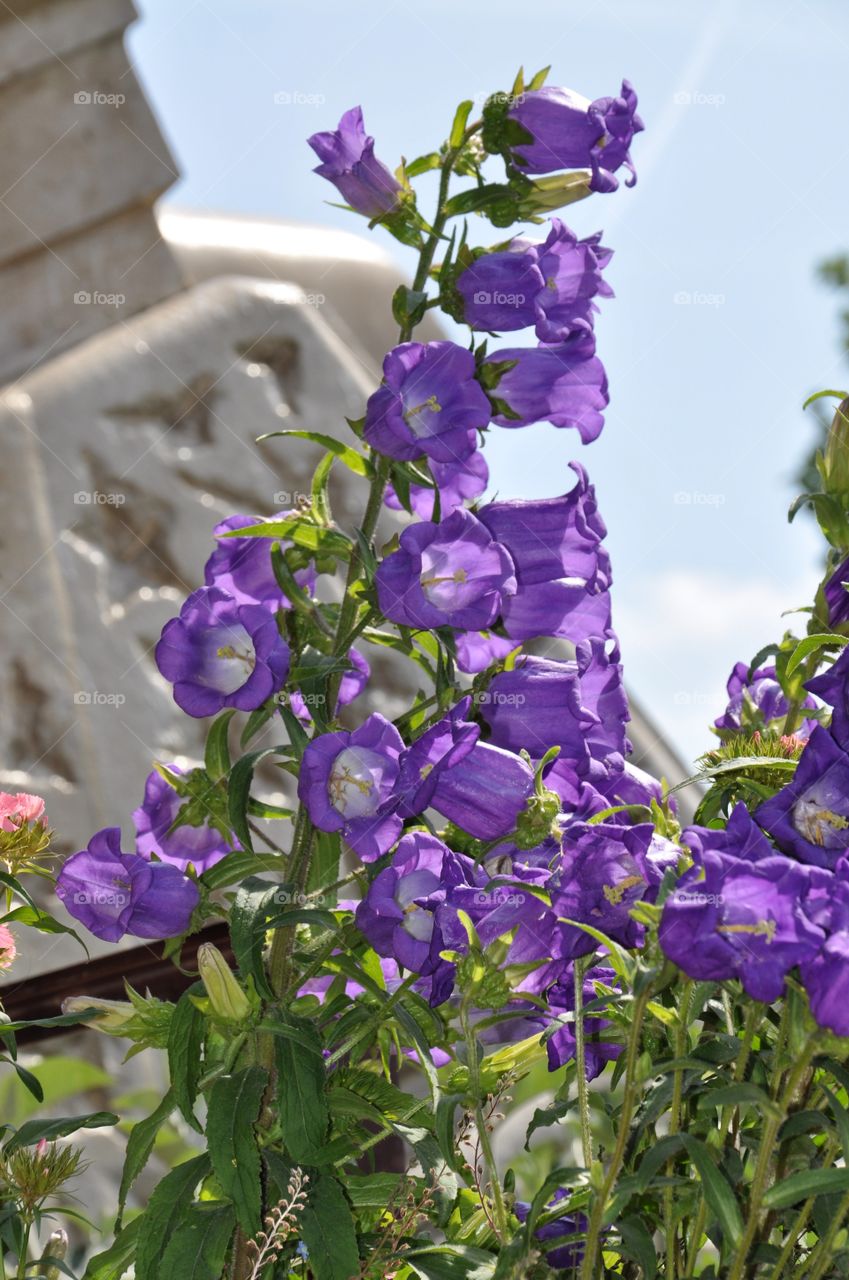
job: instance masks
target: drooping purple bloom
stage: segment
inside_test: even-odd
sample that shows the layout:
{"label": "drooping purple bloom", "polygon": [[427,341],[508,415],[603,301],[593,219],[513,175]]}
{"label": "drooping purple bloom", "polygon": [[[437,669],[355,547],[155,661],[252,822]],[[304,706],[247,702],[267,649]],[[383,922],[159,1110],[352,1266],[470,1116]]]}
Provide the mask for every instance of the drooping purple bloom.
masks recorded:
{"label": "drooping purple bloom", "polygon": [[448,340],[427,343],[407,342],[389,351],[383,362],[384,381],[368,400],[363,434],[366,442],[379,452],[400,460],[412,460],[424,454],[436,461],[453,464],[469,457],[475,451],[478,431],[484,429],[490,421],[491,408],[487,395],[475,378],[476,366],[473,353]]}
{"label": "drooping purple bloom", "polygon": [[703,847],[698,864],[685,873],[665,903],[658,936],[664,953],[692,978],[713,982],[739,978],[746,992],[755,999],[771,1003],[783,993],[785,976],[792,967],[814,957],[821,944],[824,934],[808,917],[802,907],[809,880],[808,869],[779,854],[752,861],[734,857]]}
{"label": "drooping purple bloom", "polygon": [[579,329],[562,342],[533,348],[506,348],[497,350],[487,357],[487,364],[515,363],[501,375],[493,393],[511,412],[494,415],[493,422],[502,427],[519,428],[545,420],[560,428],[577,428],[584,445],[598,438],[604,424],[603,411],[609,403],[607,376],[601,360],[596,357],[594,333]]}
{"label": "drooping purple bloom", "polygon": [[[553,893],[552,904],[559,918],[592,926],[623,946],[633,948],[643,945],[644,927],[631,918],[631,907],[646,895],[651,879],[647,864],[647,855],[653,832],[652,825],[620,826],[611,823],[594,825],[572,822],[564,832],[564,863],[557,891]],[[564,953],[573,959],[591,953],[599,947],[596,939],[575,925],[563,924],[561,930],[565,944]]]}
{"label": "drooping purple bloom", "polygon": [[755,862],[774,856],[774,850],[755,821],[744,803],[739,802],[734,808],[724,828],[708,828],[692,826],[685,829],[682,836],[683,843],[691,852],[695,862],[701,865],[707,852],[712,852],[743,860]]}
{"label": "drooping purple bloom", "polygon": [[626,728],[630,715],[618,650],[601,636],[593,636],[576,646],[576,663],[580,680],[582,701],[584,706],[595,718],[588,731],[586,740],[592,767],[588,775],[595,785],[603,785],[605,778],[622,773],[625,757],[632,749],[626,734]]}
{"label": "drooping purple bloom", "polygon": [[636,178],[629,152],[633,137],[645,127],[637,113],[637,95],[629,82],[623,79],[620,96],[600,98],[592,102],[566,88],[548,86],[521,94],[508,112],[508,117],[523,127],[531,137],[529,142],[516,145],[512,148],[515,161],[525,173],[544,174],[561,169],[588,168],[592,170],[591,189],[600,192],[615,191],[619,184],[614,174],[624,164],[632,175],[625,185],[633,185]]}
{"label": "drooping purple bloom", "polygon": [[818,952],[801,966],[802,981],[809,998],[812,1015],[819,1026],[826,1028],[840,1036],[849,1036],[849,930],[845,929],[833,934],[825,940]]}
{"label": "drooping purple bloom", "polygon": [[823,867],[833,868],[843,853],[849,850],[849,757],[822,726],[816,726],[802,753],[792,781],[775,795],[761,804],[755,812],[755,819],[783,850],[796,855],[801,861]]}
{"label": "drooping purple bloom", "polygon": [[404,744],[398,730],[380,714],[374,713],[354,732],[340,731],[321,735],[310,742],[303,755],[298,785],[298,796],[306,806],[313,824],[321,830],[340,833],[353,850],[365,861],[373,861],[389,849],[401,835],[402,823],[397,813],[399,766]]}
{"label": "drooping purple bloom", "polygon": [[464,759],[440,774],[430,803],[437,812],[476,839],[490,841],[509,834],[515,829],[517,819],[534,789],[534,775],[529,765],[517,755],[488,743],[478,742]]}
{"label": "drooping purple bloom", "polygon": [[486,527],[468,511],[459,509],[438,524],[423,522],[409,526],[401,534],[399,548],[380,564],[375,578],[381,611],[392,621],[415,628],[430,629],[446,626],[464,629],[482,629],[488,627],[501,612],[504,600],[516,591],[516,581],[512,562],[507,551],[493,540]]}
{"label": "drooping purple bloom", "polygon": [[279,633],[275,618],[261,605],[241,605],[220,588],[205,587],[193,592],[184,603],[179,616],[166,623],[155,651],[155,660],[162,675],[173,684],[175,701],[188,714],[197,717],[212,716],[227,706],[246,711],[254,710],[284,685],[289,668],[289,650]]}
{"label": "drooping purple bloom", "polygon": [[151,862],[140,855],[122,853],[120,828],[106,828],[92,836],[87,849],[72,855],[64,864],[57,880],[56,893],[70,914],[96,936],[106,941],[117,942],[127,933],[145,938],[160,939],[181,935],[186,930],[199,899],[198,888],[174,866],[161,862]]}
{"label": "drooping purple bloom", "polygon": [[471,752],[480,735],[480,728],[466,719],[472,702],[470,697],[465,697],[445,716],[423,733],[404,754],[401,761],[397,790],[400,798],[398,813],[405,818],[418,815],[428,808],[441,775],[458,764]]}
{"label": "drooping purple bloom", "polygon": [[[485,491],[489,480],[489,470],[482,451],[477,450],[460,462],[452,463],[430,460],[430,471],[439,494],[440,518],[444,518],[478,497]],[[433,520],[436,496],[433,488],[411,483],[409,493],[413,512],[422,520]],[[402,504],[392,484],[387,486],[384,502],[392,510],[403,510]]]}
{"label": "drooping purple bloom", "polygon": [[[759,728],[784,717],[789,709],[789,703],[776,676],[775,665],[767,665],[754,670],[750,680],[748,664],[738,661],[733,669],[727,683],[729,701],[725,711],[714,723],[716,728],[740,732],[745,727],[750,730]],[[803,705],[814,710],[816,705],[812,698],[806,698]],[[816,722],[806,722],[804,732],[808,734]]]}
{"label": "drooping purple bloom", "polygon": [[[599,1012],[592,1010],[584,1015],[585,1061],[586,1077],[589,1082],[599,1076],[608,1062],[616,1060],[623,1048],[620,1042],[602,1039],[602,1034],[614,1024]],[[557,1029],[546,1038],[549,1071],[553,1071],[575,1058],[576,1046],[573,1021],[558,1021]],[[563,975],[545,994],[554,1015],[573,1013],[575,1008],[575,992],[574,969],[571,964]],[[597,999],[597,982],[612,988],[616,982],[616,972],[599,964],[587,970],[583,977],[582,996],[584,1008]]]}
{"label": "drooping purple bloom", "polygon": [[581,241],[560,219],[554,218],[547,238],[542,243],[515,238],[507,249],[480,256],[457,277],[456,287],[463,301],[464,319],[472,328],[493,332],[511,332],[533,325],[540,341],[547,344],[564,342],[573,332],[590,330],[596,308],[593,298],[612,296],[612,290],[601,274],[613,254],[600,244],[600,232]]}
{"label": "drooping purple bloom", "polygon": [[451,850],[437,838],[425,832],[415,831],[400,839],[389,866],[378,873],[356,911],[355,923],[379,955],[395,959],[404,968],[432,979],[430,997],[432,1005],[440,1003],[450,995],[454,980],[455,966],[441,957],[445,949],[466,950],[467,938],[451,899],[455,886],[473,883],[481,877],[470,859]]}
{"label": "drooping purple bloom", "polygon": [[[569,1236],[585,1237],[589,1221],[584,1213],[578,1212],[553,1219],[534,1229],[534,1237],[543,1246],[547,1263],[552,1268],[559,1271],[573,1271],[580,1263],[585,1253],[583,1237],[570,1243]],[[526,1223],[531,1207],[528,1202],[516,1201],[512,1209],[520,1222]],[[554,1194],[546,1207],[545,1212],[552,1210],[561,1201],[569,1198],[570,1192],[560,1187]],[[557,1242],[553,1247],[545,1248],[550,1242]]]}
{"label": "drooping purple bloom", "polygon": [[804,687],[833,708],[830,730],[833,737],[843,749],[849,749],[849,645],[842,650],[833,665],[819,675],[807,682]]}
{"label": "drooping purple bloom", "polygon": [[573,761],[584,762],[587,758],[586,736],[595,717],[583,704],[577,662],[559,662],[535,656],[520,656],[512,670],[499,673],[491,681],[488,690],[478,695],[478,710],[490,728],[492,743],[517,754],[523,748],[533,757],[540,758],[553,746],[560,746],[563,754]]}
{"label": "drooping purple bloom", "polygon": [[[272,543],[265,539],[252,537],[234,538],[226,536],[230,531],[253,526],[263,521],[265,517],[236,514],[217,524],[213,532],[220,541],[205,565],[205,584],[210,587],[216,587],[227,593],[239,604],[261,605],[273,611],[290,604],[277,582],[272,568],[271,555]],[[294,572],[294,577],[298,585],[311,592],[314,588],[316,576],[314,566]],[[295,514],[289,510],[267,518],[271,520],[284,520]],[[283,551],[294,544],[282,539],[280,545]]]}
{"label": "drooping purple bloom", "polygon": [[[184,824],[171,831],[172,826],[180,811],[187,802],[155,769],[147,777],[142,805],[132,815],[136,830],[136,852],[145,859],[156,858],[186,871],[190,863],[200,875],[217,863],[229,853],[241,847],[233,834],[228,841],[214,826],[205,821],[200,827]],[[169,764],[167,769],[178,774],[182,772],[176,764]]]}
{"label": "drooping purple bloom", "polygon": [[316,133],[308,139],[308,143],[322,163],[313,171],[332,182],[348,204],[358,212],[371,219],[379,217],[394,210],[398,205],[402,190],[400,183],[386,166],[374,155],[374,139],[365,133],[362,110],[358,105],[342,115],[337,130]]}
{"label": "drooping purple bloom", "polygon": [[824,594],[828,609],[828,619],[830,627],[837,627],[849,622],[849,557],[845,557],[840,563],[825,583]]}
{"label": "drooping purple bloom", "polygon": [[458,633],[455,639],[457,666],[464,673],[475,674],[482,672],[488,667],[506,658],[516,647],[515,642],[497,635],[489,631],[472,631]]}
{"label": "drooping purple bloom", "polygon": [[505,602],[502,614],[505,629],[511,639],[519,641],[541,636],[559,636],[578,643],[593,635],[604,635],[610,628],[610,607],[608,591],[611,581],[609,557],[601,544],[607,530],[598,510],[594,489],[581,465],[572,463],[578,481],[571,491],[555,499],[502,501],[488,504],[477,515],[497,541],[507,549],[516,568],[517,592]]}

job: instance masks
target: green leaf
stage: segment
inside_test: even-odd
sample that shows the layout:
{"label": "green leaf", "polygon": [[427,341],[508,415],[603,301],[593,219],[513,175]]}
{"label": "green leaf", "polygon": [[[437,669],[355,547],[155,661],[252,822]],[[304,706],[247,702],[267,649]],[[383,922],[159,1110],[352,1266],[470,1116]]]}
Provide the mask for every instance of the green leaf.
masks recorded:
{"label": "green leaf", "polygon": [[190,1206],[181,1216],[181,1220],[174,1230],[163,1255],[159,1275],[163,1280],[171,1277],[175,1280],[222,1280],[230,1242],[235,1225],[234,1209],[229,1203],[207,1202]]}
{"label": "green leaf", "polygon": [[4,1155],[8,1155],[22,1147],[33,1145],[43,1139],[50,1141],[69,1135],[81,1129],[90,1129],[116,1125],[119,1121],[119,1117],[113,1113],[103,1111],[76,1117],[62,1117],[46,1120],[27,1120],[3,1147]]}
{"label": "green leaf", "polygon": [[461,146],[469,117],[474,104],[473,100],[466,100],[460,103],[456,111],[448,141],[451,148],[456,149]]}
{"label": "green leaf", "polygon": [[842,401],[849,396],[849,392],[830,389],[826,389],[813,394],[807,398],[803,404],[803,410],[808,408],[811,404],[820,399],[825,397],[837,399]]}
{"label": "green leaf", "polygon": [[[298,517],[275,521],[268,521],[234,531],[239,537],[261,537],[288,540],[303,548],[324,556],[346,559],[351,555],[352,544],[349,538],[340,532]],[[229,537],[230,533],[221,536]]]}
{"label": "green leaf", "polygon": [[377,1173],[368,1175],[346,1177],[345,1190],[348,1198],[355,1209],[385,1209],[397,1192],[401,1181],[401,1175],[390,1173]]}
{"label": "green leaf", "polygon": [[307,1247],[310,1272],[318,1280],[348,1280],[360,1274],[360,1264],[355,1225],[350,1206],[339,1182],[329,1174],[311,1175],[308,1187],[308,1202],[300,1216],[299,1227],[301,1237]]}
{"label": "green leaf", "polygon": [[329,1125],[329,1113],[325,1090],[326,1076],[321,1041],[313,1025],[305,1020],[281,1015],[275,1023],[289,1033],[275,1036],[278,1083],[278,1103],[283,1139],[288,1153],[295,1162],[318,1163]]}
{"label": "green leaf", "polygon": [[694,783],[702,782],[727,773],[740,772],[754,768],[764,768],[777,769],[789,772],[795,772],[797,761],[782,757],[769,757],[747,756],[728,760],[722,763],[705,769],[668,789],[670,795]]}
{"label": "green leaf", "polygon": [[724,1238],[734,1247],[738,1245],[743,1233],[743,1221],[737,1201],[732,1188],[725,1175],[715,1164],[713,1158],[705,1144],[687,1134],[681,1134],[681,1141],[697,1170],[702,1184],[706,1201],[716,1216],[722,1229]]}
{"label": "green leaf", "polygon": [[175,1102],[173,1091],[169,1090],[151,1115],[136,1123],[130,1133],[127,1145],[124,1165],[119,1190],[116,1230],[120,1228],[121,1221],[127,1197],[135,1180],[146,1165],[152,1151],[159,1130],[168,1119],[175,1108]]}
{"label": "green leaf", "polygon": [[405,165],[405,171],[408,178],[413,178],[421,175],[424,173],[440,167],[441,163],[441,157],[438,152],[432,152],[419,157]]}
{"label": "green leaf", "polygon": [[241,1226],[250,1237],[260,1230],[262,1205],[260,1178],[260,1157],[254,1130],[267,1081],[267,1072],[254,1065],[232,1075],[220,1077],[215,1083],[211,1092],[206,1133],[213,1170],[224,1193],[232,1200]]}
{"label": "green leaf", "polygon": [[249,851],[235,851],[217,863],[200,877],[200,881],[208,890],[213,891],[241,881],[255,872],[279,872],[284,863],[279,854],[273,853],[257,853]]}
{"label": "green leaf", "polygon": [[764,1207],[771,1209],[784,1209],[808,1198],[849,1190],[849,1169],[841,1168],[803,1170],[779,1181],[764,1194],[763,1201]]}
{"label": "green leaf", "polygon": [[788,678],[810,654],[822,648],[836,646],[841,647],[849,643],[849,637],[831,633],[822,633],[807,636],[800,641],[787,661],[785,674]]}
{"label": "green leaf", "polygon": [[643,1272],[644,1280],[654,1280],[657,1270],[657,1254],[653,1239],[643,1220],[635,1214],[620,1221],[617,1225],[621,1239],[623,1252],[638,1263]]}
{"label": "green leaf", "polygon": [[[84,1274],[84,1280],[121,1280],[131,1268],[135,1256],[137,1239],[140,1231],[141,1219],[136,1218],[122,1231],[117,1236],[113,1243],[105,1250],[90,1259]],[[145,1280],[139,1273],[136,1280]]]}
{"label": "green leaf", "polygon": [[270,999],[273,994],[269,985],[263,961],[266,923],[271,905],[276,901],[284,901],[285,887],[278,884],[273,884],[255,877],[249,877],[240,885],[231,909],[229,927],[234,954],[243,979],[252,977],[260,994]]}
{"label": "green leaf", "polygon": [[258,441],[281,437],[288,437],[304,439],[319,445],[337,458],[354,473],[363,477],[369,477],[373,471],[368,459],[336,438],[326,434],[311,431],[290,429],[271,432],[259,437]]}
{"label": "green leaf", "polygon": [[404,1262],[423,1280],[490,1280],[494,1273],[497,1259],[492,1253],[470,1245],[450,1243],[411,1250],[404,1254]]}
{"label": "green leaf", "polygon": [[228,794],[229,818],[233,831],[245,850],[253,852],[252,838],[247,819],[247,814],[250,798],[250,791],[256,766],[264,759],[279,752],[278,747],[269,747],[249,753],[239,759],[233,767],[229,777]]}
{"label": "green leaf", "polygon": [[134,1224],[138,1224],[138,1239],[135,1256],[135,1280],[159,1280],[162,1275],[159,1264],[161,1256],[176,1228],[187,1204],[192,1202],[195,1190],[202,1179],[206,1177],[210,1169],[209,1155],[203,1153],[177,1166],[162,1179],[152,1194],[145,1212]]}
{"label": "green leaf", "polygon": [[226,777],[230,769],[230,756],[228,738],[229,725],[236,712],[235,708],[228,708],[215,718],[208,731],[205,748],[204,767],[211,780],[214,782]]}
{"label": "green leaf", "polygon": [[203,1065],[202,1052],[205,1034],[205,1019],[190,997],[203,993],[202,984],[195,984],[190,990],[183,993],[177,1003],[171,1017],[167,1050],[171,1084],[177,1109],[190,1126],[200,1133],[202,1129],[193,1111]]}

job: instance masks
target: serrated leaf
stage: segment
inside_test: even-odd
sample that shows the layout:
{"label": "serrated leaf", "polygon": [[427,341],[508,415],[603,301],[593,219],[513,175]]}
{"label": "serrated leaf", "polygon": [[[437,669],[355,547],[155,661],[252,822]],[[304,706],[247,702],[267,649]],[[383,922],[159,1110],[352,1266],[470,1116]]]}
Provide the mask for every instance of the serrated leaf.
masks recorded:
{"label": "serrated leaf", "polygon": [[182,1280],[221,1280],[228,1254],[229,1245],[235,1226],[235,1215],[232,1205],[221,1202],[208,1202],[190,1206],[184,1213],[169,1241],[162,1258],[160,1276],[163,1280],[167,1277]]}
{"label": "serrated leaf", "polygon": [[43,1139],[50,1141],[66,1136],[83,1129],[113,1126],[119,1123],[119,1116],[110,1112],[97,1112],[75,1117],[61,1117],[46,1120],[32,1119],[21,1125],[5,1145],[3,1149],[4,1155],[8,1155],[22,1147],[33,1145]]}
{"label": "serrated leaf", "polygon": [[198,1132],[202,1130],[193,1110],[203,1065],[202,1053],[205,1031],[205,1020],[190,995],[203,993],[200,984],[196,984],[191,990],[183,993],[175,1006],[171,1018],[167,1049],[170,1079],[176,1106],[185,1120]]}
{"label": "serrated leaf", "polygon": [[283,1139],[288,1154],[295,1162],[314,1163],[318,1161],[329,1128],[329,1114],[326,1093],[326,1072],[322,1051],[322,1043],[313,1025],[305,1020],[282,1016],[275,1022],[291,1034],[275,1036],[278,1102]]}
{"label": "serrated leaf", "polygon": [[175,1102],[173,1093],[170,1088],[157,1107],[149,1116],[135,1124],[129,1135],[119,1190],[116,1229],[119,1229],[127,1197],[135,1180],[146,1165],[152,1151],[159,1130],[168,1119],[175,1108]]}
{"label": "serrated leaf", "polygon": [[250,876],[240,885],[231,908],[229,926],[232,945],[237,964],[243,978],[252,977],[258,991],[268,999],[272,998],[263,960],[265,941],[265,924],[271,906],[285,890],[282,885],[272,883]]}
{"label": "serrated leaf", "polygon": [[255,1235],[261,1226],[262,1199],[260,1179],[260,1157],[254,1130],[268,1077],[262,1068],[253,1065],[233,1075],[220,1077],[215,1083],[210,1095],[206,1133],[213,1170],[224,1194],[231,1199],[243,1230],[250,1236]]}
{"label": "serrated leaf", "polygon": [[161,1280],[160,1264],[161,1256],[177,1227],[181,1216],[192,1201],[194,1191],[211,1167],[208,1155],[204,1153],[179,1165],[166,1175],[154,1190],[144,1213],[134,1224],[138,1226],[138,1237],[135,1254],[135,1280]]}
{"label": "serrated leaf", "polygon": [[329,1174],[312,1175],[308,1190],[308,1199],[299,1221],[300,1235],[307,1248],[310,1272],[318,1280],[350,1280],[361,1272],[355,1225],[350,1206],[339,1182]]}
{"label": "serrated leaf", "polygon": [[[122,1280],[132,1266],[136,1251],[137,1241],[140,1231],[141,1219],[136,1218],[122,1231],[117,1236],[113,1243],[104,1251],[96,1255],[89,1260],[84,1276],[84,1280]],[[136,1280],[145,1280],[140,1275]]]}

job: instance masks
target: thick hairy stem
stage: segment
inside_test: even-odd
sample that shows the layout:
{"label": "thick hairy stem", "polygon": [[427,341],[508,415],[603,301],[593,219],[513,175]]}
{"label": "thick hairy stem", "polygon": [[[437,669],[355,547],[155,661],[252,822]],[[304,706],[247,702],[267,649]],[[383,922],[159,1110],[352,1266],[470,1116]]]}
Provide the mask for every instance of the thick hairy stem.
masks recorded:
{"label": "thick hairy stem", "polygon": [[488,1181],[492,1194],[496,1233],[502,1242],[506,1242],[509,1236],[508,1219],[500,1179],[495,1161],[486,1120],[483,1112],[478,1054],[478,1043],[469,1019],[468,1004],[465,1000],[461,1006],[460,1019],[465,1042],[469,1075],[469,1091],[474,1103],[475,1123]]}
{"label": "thick hairy stem", "polygon": [[641,1041],[642,1027],[646,1009],[653,990],[650,985],[635,1001],[633,1016],[626,1053],[626,1066],[623,1099],[618,1121],[617,1140],[609,1166],[601,1186],[594,1198],[587,1230],[585,1253],[580,1274],[580,1280],[593,1280],[598,1260],[601,1230],[605,1211],[611,1192],[620,1173],[630,1132],[630,1125],[637,1099],[636,1070]]}
{"label": "thick hairy stem", "polygon": [[[670,1185],[664,1190],[664,1229],[666,1241],[666,1280],[675,1280],[678,1260],[677,1237],[674,1209],[674,1188]],[[690,1002],[692,983],[688,981],[684,984],[675,1031],[673,1052],[675,1059],[682,1059],[687,1051]],[[673,1074],[673,1089],[668,1132],[670,1136],[676,1135],[680,1128],[683,1085],[683,1071],[677,1067]],[[674,1172],[674,1158],[667,1161],[666,1176],[671,1179]]]}

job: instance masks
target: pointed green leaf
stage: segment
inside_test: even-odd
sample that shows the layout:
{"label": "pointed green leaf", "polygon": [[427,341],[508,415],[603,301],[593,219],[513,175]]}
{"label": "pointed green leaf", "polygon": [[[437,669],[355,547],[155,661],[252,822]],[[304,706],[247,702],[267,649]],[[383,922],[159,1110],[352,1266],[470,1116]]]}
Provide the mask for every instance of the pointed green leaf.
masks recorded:
{"label": "pointed green leaf", "polygon": [[260,1157],[254,1130],[267,1081],[267,1072],[255,1065],[232,1075],[221,1077],[216,1081],[210,1095],[206,1133],[213,1170],[224,1193],[232,1200],[241,1226],[248,1235],[257,1234],[261,1224],[262,1199],[260,1180]]}
{"label": "pointed green leaf", "polygon": [[188,1204],[192,1203],[197,1186],[210,1170],[209,1156],[204,1153],[177,1166],[162,1179],[152,1194],[144,1214],[134,1222],[138,1225],[138,1238],[135,1255],[135,1280],[161,1280],[160,1259]]}
{"label": "pointed green leaf", "polygon": [[202,984],[195,984],[190,991],[183,992],[172,1013],[167,1048],[170,1078],[176,1106],[185,1120],[198,1132],[202,1130],[193,1110],[198,1091],[198,1085],[203,1067],[202,1054],[205,1032],[205,1019],[191,998],[191,994],[203,994]]}
{"label": "pointed green leaf", "polygon": [[119,1229],[127,1196],[135,1180],[146,1165],[152,1151],[159,1130],[168,1119],[175,1108],[175,1101],[173,1093],[170,1088],[155,1110],[149,1116],[135,1124],[129,1135],[119,1191],[116,1229]]}
{"label": "pointed green leaf", "polygon": [[190,1206],[183,1214],[168,1243],[163,1257],[159,1274],[162,1280],[221,1280],[224,1270],[235,1225],[235,1215],[232,1205],[220,1202],[209,1202]]}
{"label": "pointed green leaf", "polygon": [[329,1115],[326,1094],[326,1075],[321,1041],[313,1025],[305,1020],[292,1017],[281,1017],[275,1020],[291,1034],[275,1036],[279,1111],[284,1144],[289,1155],[295,1162],[313,1163],[318,1161],[328,1131]]}

